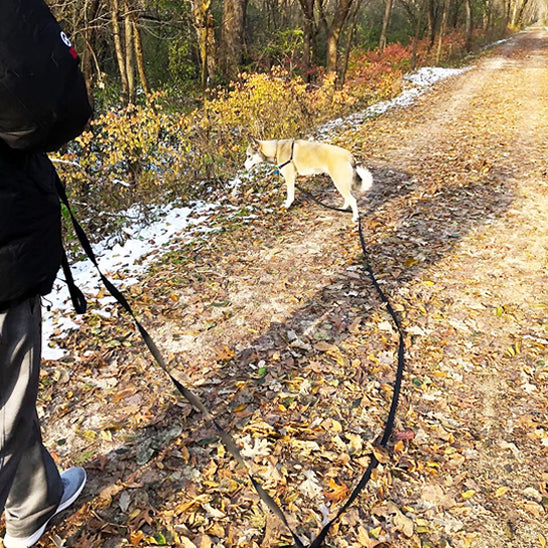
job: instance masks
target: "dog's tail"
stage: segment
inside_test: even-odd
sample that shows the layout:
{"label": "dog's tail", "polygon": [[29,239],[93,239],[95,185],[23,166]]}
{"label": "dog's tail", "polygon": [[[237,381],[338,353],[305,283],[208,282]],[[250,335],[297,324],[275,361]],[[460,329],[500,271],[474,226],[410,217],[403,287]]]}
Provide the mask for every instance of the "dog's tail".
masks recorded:
{"label": "dog's tail", "polygon": [[371,188],[373,184],[373,177],[370,171],[366,168],[362,166],[355,166],[355,172],[358,179],[361,180],[361,192],[365,192]]}

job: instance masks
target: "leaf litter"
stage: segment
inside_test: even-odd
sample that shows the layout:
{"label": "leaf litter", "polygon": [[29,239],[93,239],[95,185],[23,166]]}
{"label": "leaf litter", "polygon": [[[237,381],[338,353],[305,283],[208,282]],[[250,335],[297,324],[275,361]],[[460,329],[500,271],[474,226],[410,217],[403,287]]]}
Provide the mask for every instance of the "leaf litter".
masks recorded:
{"label": "leaf litter", "polygon": [[[546,299],[548,180],[545,164],[548,143],[547,64],[548,35],[539,29],[520,34],[479,60],[476,67],[420,97],[413,107],[372,119],[337,136],[337,142],[353,150],[371,165],[377,184],[360,202],[371,265],[400,315],[407,334],[407,370],[393,441],[366,490],[331,532],[327,547],[530,547],[546,545],[548,422],[547,418]],[[368,454],[382,429],[391,397],[397,339],[388,316],[363,272],[357,233],[348,216],[324,211],[303,199],[287,212],[276,211],[281,199],[276,176],[265,173],[263,193],[240,191],[230,205],[261,213],[249,220],[223,215],[222,206],[209,217],[213,233],[192,241],[170,242],[163,257],[150,263],[146,274],[128,287],[130,298],[172,364],[176,365],[245,450],[255,475],[289,514],[300,536],[311,539],[344,500],[368,464]],[[41,381],[40,412],[47,442],[60,466],[85,465],[90,482],[73,514],[56,521],[41,546],[282,547],[291,543],[285,529],[265,511],[243,473],[226,453],[213,428],[176,395],[168,380],[151,365],[129,319],[113,306],[109,316],[92,312],[61,344],[69,351],[56,363],[46,361]],[[322,179],[315,191],[329,201],[335,194]]]}

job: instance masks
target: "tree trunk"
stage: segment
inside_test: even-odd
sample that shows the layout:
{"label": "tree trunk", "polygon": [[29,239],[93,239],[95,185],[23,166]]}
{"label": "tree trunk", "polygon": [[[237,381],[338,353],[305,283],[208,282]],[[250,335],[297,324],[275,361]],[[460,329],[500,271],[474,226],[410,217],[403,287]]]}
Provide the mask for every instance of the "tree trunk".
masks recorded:
{"label": "tree trunk", "polygon": [[245,31],[247,0],[224,0],[221,34],[221,39],[220,68],[225,79],[229,81],[237,77],[243,54],[245,39]]}
{"label": "tree trunk", "polygon": [[348,18],[348,16],[354,0],[341,0],[336,7],[334,17],[328,32],[327,41],[327,50],[326,69],[328,74],[336,72],[338,65],[338,50],[341,33]]}
{"label": "tree trunk", "polygon": [[344,85],[348,68],[349,60],[350,55],[354,38],[357,21],[358,14],[363,0],[357,0],[351,13],[349,17],[350,22],[346,45],[343,65],[340,72],[340,86]]}
{"label": "tree trunk", "polygon": [[382,52],[386,46],[387,40],[387,31],[392,10],[393,0],[385,0],[385,8],[383,18],[383,22],[382,27],[379,44],[379,48]]}
{"label": "tree trunk", "polygon": [[125,5],[124,23],[125,45],[125,60],[127,83],[128,87],[127,94],[127,99],[128,103],[133,103],[135,99],[135,74],[134,51],[133,31],[130,8],[128,3],[126,0]]}
{"label": "tree trunk", "polygon": [[512,0],[507,0],[506,5],[504,21],[502,27],[503,25],[503,31],[507,29],[510,21],[511,14]]}
{"label": "tree trunk", "polygon": [[99,75],[100,71],[98,65],[95,51],[97,39],[97,29],[89,22],[95,20],[97,16],[100,4],[99,0],[93,0],[89,6],[86,5],[84,13],[84,30],[83,35],[85,43],[82,59],[82,69],[90,101],[93,102],[93,75],[96,70]]}
{"label": "tree trunk", "polygon": [[[317,4],[318,8],[319,16],[317,25],[318,29],[318,34],[322,34],[325,35],[326,39],[329,32],[329,26],[325,12],[325,5],[327,0],[317,0]],[[318,59],[321,57],[318,51]]]}
{"label": "tree trunk", "polygon": [[516,3],[512,18],[511,25],[512,28],[515,28],[519,26],[523,23],[523,15],[526,8],[528,4],[528,0],[523,0],[521,2],[516,0]]}
{"label": "tree trunk", "polygon": [[122,45],[122,41],[119,23],[119,18],[120,12],[118,0],[112,0],[112,6],[111,19],[113,30],[113,36],[115,48],[115,52],[121,79],[122,95],[126,99],[128,96],[128,84],[125,61],[123,49]]}
{"label": "tree trunk", "polygon": [[415,70],[417,62],[417,54],[418,42],[419,42],[422,23],[423,12],[426,4],[426,0],[421,0],[419,4],[419,10],[416,21],[415,33],[414,34],[412,50],[411,66],[412,70]]}
{"label": "tree trunk", "polygon": [[472,34],[473,30],[472,19],[472,5],[471,0],[465,0],[465,10],[466,14],[465,29],[465,47],[467,52],[470,52],[472,48]]}
{"label": "tree trunk", "polygon": [[138,27],[138,18],[135,12],[132,17],[132,29],[134,40],[135,59],[140,80],[143,91],[147,95],[151,92],[148,84],[148,79],[146,74],[144,56],[140,31]]}
{"label": "tree trunk", "polygon": [[436,55],[436,63],[439,64],[441,58],[443,37],[444,37],[446,31],[447,23],[449,12],[450,4],[450,0],[445,0],[444,4],[444,8],[443,12],[441,25],[438,38],[438,43]]}
{"label": "tree trunk", "polygon": [[327,40],[326,72],[329,74],[336,72],[337,66],[338,49],[339,33],[337,29],[330,29],[330,31]]}
{"label": "tree trunk", "polygon": [[207,42],[206,47],[207,71],[209,79],[213,79],[217,72],[217,60],[215,30],[215,21],[211,11],[208,11],[206,24],[207,28],[207,34],[206,38]]}
{"label": "tree trunk", "polygon": [[202,89],[205,90],[207,86],[208,78],[214,76],[215,68],[215,54],[214,21],[211,12],[211,0],[193,0],[191,4],[194,21],[194,25],[198,41],[198,48],[200,60],[200,80]]}
{"label": "tree trunk", "polygon": [[304,39],[303,62],[306,73],[306,80],[310,82],[310,73],[312,65],[312,60],[314,56],[315,21],[314,18],[314,14],[315,0],[298,0],[303,13],[303,27]]}
{"label": "tree trunk", "polygon": [[428,52],[433,48],[435,42],[437,25],[438,15],[436,8],[438,4],[433,0],[428,0],[427,11],[427,17],[428,29],[429,43]]}

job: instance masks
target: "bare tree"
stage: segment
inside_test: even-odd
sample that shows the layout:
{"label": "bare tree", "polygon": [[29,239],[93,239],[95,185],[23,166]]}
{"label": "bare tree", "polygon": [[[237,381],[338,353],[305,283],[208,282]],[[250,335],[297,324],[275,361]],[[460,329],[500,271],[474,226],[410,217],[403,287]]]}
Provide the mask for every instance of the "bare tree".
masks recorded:
{"label": "bare tree", "polygon": [[[188,83],[195,77],[194,67],[197,58],[199,65],[199,83],[203,89],[212,77],[220,73],[227,81],[235,78],[247,54],[257,52],[262,42],[267,43],[265,56],[272,55],[272,43],[276,47],[292,33],[302,41],[304,76],[310,80],[313,65],[324,62],[328,73],[338,73],[338,84],[344,81],[351,49],[355,40],[355,30],[364,20],[362,6],[369,1],[377,14],[381,10],[383,19],[379,47],[386,47],[392,14],[396,7],[395,0],[254,0],[253,19],[247,20],[248,0],[185,0],[181,2],[152,0],[46,0],[75,43],[82,58],[82,67],[91,97],[96,80],[106,73],[119,80],[121,96],[125,102],[134,100],[138,85],[148,94],[150,87],[147,71],[154,70],[155,78],[177,77],[177,83],[182,74]],[[410,27],[414,29],[414,50],[412,62],[416,62],[417,42],[425,33],[430,39],[430,47],[436,46],[437,59],[441,57],[442,40],[450,24],[465,31],[467,49],[471,49],[473,28],[482,26],[491,39],[499,36],[509,23],[517,28],[548,12],[547,0],[455,0],[454,9],[448,0],[397,0],[407,15]],[[173,43],[183,46],[177,50],[177,75],[167,69],[173,61]],[[222,7],[222,19],[217,30],[213,13]],[[161,46],[156,48],[151,47],[152,42]]]}
{"label": "bare tree", "polygon": [[303,17],[304,49],[303,47],[303,64],[304,64],[308,80],[312,62],[313,57],[314,59],[315,45],[314,47],[317,31],[317,27],[314,14],[316,2],[316,0],[298,0],[302,11]]}
{"label": "bare tree", "polygon": [[340,85],[344,84],[348,67],[350,55],[352,49],[359,11],[362,6],[363,0],[356,0],[352,8],[348,18],[347,33],[347,37],[343,63],[340,72]]}
{"label": "bare tree", "polygon": [[446,30],[448,17],[449,13],[450,4],[450,0],[445,0],[444,5],[441,24],[438,37],[438,42],[436,56],[436,63],[439,63],[441,58],[442,46],[443,38],[445,34]]}
{"label": "bare tree", "polygon": [[131,0],[122,0],[122,6],[119,0],[111,0],[110,17],[115,53],[121,81],[121,94],[124,102],[130,103],[134,102],[136,94],[136,72],[138,75],[143,91],[148,94],[149,90],[148,79],[146,75],[144,54],[139,23],[140,9],[136,6],[131,4]]}
{"label": "bare tree", "polygon": [[141,33],[141,28],[140,28],[138,15],[135,11],[131,13],[131,24],[134,43],[134,48],[135,60],[139,77],[143,91],[148,95],[150,91],[148,80],[145,68],[145,61]]}
{"label": "bare tree", "polygon": [[339,43],[342,31],[346,23],[352,7],[354,0],[339,0],[339,4],[335,11],[335,14],[332,20],[327,39],[327,51],[326,68],[328,73],[336,72],[338,67],[339,51]]}
{"label": "bare tree", "polygon": [[124,25],[124,30],[125,46],[124,50],[125,56],[124,62],[127,81],[127,100],[129,103],[133,103],[135,99],[135,66],[134,45],[133,28],[131,12],[128,0],[124,0],[124,8],[125,10],[123,15]]}
{"label": "bare tree", "polygon": [[465,47],[467,52],[470,52],[472,48],[473,23],[472,10],[472,4],[471,0],[465,0],[465,12],[466,16],[465,23]]}
{"label": "bare tree", "polygon": [[320,18],[319,24],[325,31],[327,39],[326,64],[326,69],[329,74],[337,71],[339,58],[339,44],[341,36],[349,17],[353,5],[355,0],[335,0],[332,4],[330,10],[331,14],[326,13],[328,12],[325,0],[319,0],[318,5],[319,16]]}
{"label": "bare tree", "polygon": [[413,70],[416,68],[417,60],[417,54],[418,44],[420,36],[423,16],[423,13],[425,9],[426,0],[419,0],[418,11],[416,18],[414,35],[413,40],[412,51],[411,66]]}
{"label": "bare tree", "polygon": [[510,26],[513,28],[517,28],[524,23],[524,14],[526,11],[526,9],[531,2],[528,0],[514,0],[512,8],[512,15],[510,21]]}
{"label": "bare tree", "polygon": [[221,33],[221,43],[219,61],[221,71],[226,80],[232,80],[237,76],[242,59],[245,41],[245,28],[247,4],[247,0],[224,0]]}
{"label": "bare tree", "polygon": [[202,89],[206,88],[208,79],[213,77],[216,69],[214,20],[211,11],[211,0],[190,0],[196,34],[198,41],[198,48],[200,60],[200,81]]}
{"label": "bare tree", "polygon": [[382,27],[380,37],[379,44],[379,48],[382,52],[386,46],[387,42],[387,32],[393,5],[393,0],[384,0],[384,11]]}
{"label": "bare tree", "polygon": [[129,98],[129,89],[124,52],[122,42],[122,36],[119,22],[120,18],[120,8],[118,0],[112,0],[111,13],[111,19],[115,52],[120,75],[122,91],[122,97]]}

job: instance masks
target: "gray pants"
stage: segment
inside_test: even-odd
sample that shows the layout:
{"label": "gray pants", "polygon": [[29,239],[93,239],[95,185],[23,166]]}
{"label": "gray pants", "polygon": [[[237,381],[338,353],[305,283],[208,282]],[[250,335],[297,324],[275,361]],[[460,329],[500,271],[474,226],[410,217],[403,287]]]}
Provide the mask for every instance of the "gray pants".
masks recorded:
{"label": "gray pants", "polygon": [[31,535],[53,515],[61,499],[63,488],[57,467],[42,442],[36,406],[41,356],[41,309],[39,296],[13,306],[0,314],[0,512],[5,508],[6,529],[11,536],[24,537]]}

